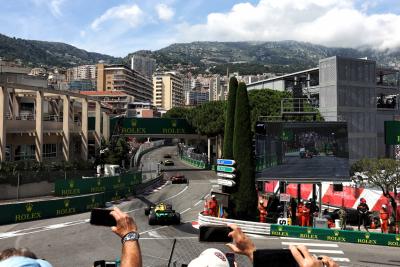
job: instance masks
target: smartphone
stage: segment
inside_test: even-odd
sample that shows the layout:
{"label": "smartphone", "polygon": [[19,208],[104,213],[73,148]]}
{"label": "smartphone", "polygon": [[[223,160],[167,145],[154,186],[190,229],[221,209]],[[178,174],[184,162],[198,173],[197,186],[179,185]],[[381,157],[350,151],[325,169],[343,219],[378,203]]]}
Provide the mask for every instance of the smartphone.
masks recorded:
{"label": "smartphone", "polygon": [[94,225],[107,226],[116,226],[116,222],[115,218],[109,213],[113,210],[106,209],[96,208],[94,209],[92,209],[91,214],[90,220],[90,224]]}
{"label": "smartphone", "polygon": [[254,251],[254,259],[253,266],[256,267],[261,267],[265,266],[272,267],[299,267],[290,250],[286,249],[263,249],[259,250]]}
{"label": "smartphone", "polygon": [[117,267],[117,265],[115,261],[109,261],[102,260],[98,261],[95,261],[93,265],[95,267]]}
{"label": "smartphone", "polygon": [[235,258],[235,254],[233,253],[225,253],[225,255],[228,261],[229,265],[229,267],[234,267],[235,265],[234,266]]}
{"label": "smartphone", "polygon": [[199,231],[200,232],[199,237],[199,241],[202,242],[222,242],[227,243],[232,242],[232,238],[227,235],[233,230],[231,228],[227,226],[215,225],[202,225],[204,226],[200,226]]}

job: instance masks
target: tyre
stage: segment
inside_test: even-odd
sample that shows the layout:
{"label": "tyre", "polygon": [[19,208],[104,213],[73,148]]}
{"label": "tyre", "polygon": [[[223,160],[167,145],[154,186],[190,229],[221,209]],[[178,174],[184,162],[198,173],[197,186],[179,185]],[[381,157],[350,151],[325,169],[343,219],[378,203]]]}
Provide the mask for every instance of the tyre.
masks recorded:
{"label": "tyre", "polygon": [[157,219],[156,214],[152,213],[154,214],[150,214],[148,218],[148,221],[149,225],[153,225],[157,224]]}
{"label": "tyre", "polygon": [[180,214],[179,213],[175,213],[173,217],[173,224],[180,224]]}
{"label": "tyre", "polygon": [[145,212],[144,210],[146,216],[148,216],[150,213],[150,209],[152,208],[145,208]]}

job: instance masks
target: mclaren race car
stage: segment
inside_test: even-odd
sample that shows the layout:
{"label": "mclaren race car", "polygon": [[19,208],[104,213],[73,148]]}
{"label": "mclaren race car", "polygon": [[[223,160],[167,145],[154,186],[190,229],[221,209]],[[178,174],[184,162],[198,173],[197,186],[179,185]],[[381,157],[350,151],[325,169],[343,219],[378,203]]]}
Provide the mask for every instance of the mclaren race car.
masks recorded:
{"label": "mclaren race car", "polygon": [[184,175],[174,175],[169,178],[172,184],[187,184],[188,182],[188,181]]}
{"label": "mclaren race car", "polygon": [[174,162],[171,160],[166,160],[163,162],[164,166],[174,166]]}
{"label": "mclaren race car", "polygon": [[155,206],[152,206],[145,209],[145,213],[148,217],[148,221],[149,225],[164,224],[180,224],[180,214],[174,210],[173,210],[171,205],[164,203],[159,203]]}

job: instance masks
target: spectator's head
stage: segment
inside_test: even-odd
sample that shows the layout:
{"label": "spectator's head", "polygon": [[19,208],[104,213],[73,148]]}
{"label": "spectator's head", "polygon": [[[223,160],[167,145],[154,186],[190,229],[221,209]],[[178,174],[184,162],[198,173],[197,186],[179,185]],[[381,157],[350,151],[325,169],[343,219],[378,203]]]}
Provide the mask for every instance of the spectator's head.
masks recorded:
{"label": "spectator's head", "polygon": [[384,203],[382,206],[383,209],[386,209],[387,207]]}
{"label": "spectator's head", "polygon": [[21,256],[30,258],[35,259],[37,259],[36,255],[32,252],[29,250],[25,248],[18,248],[20,249],[13,248],[9,248],[4,250],[0,253],[0,261],[4,260],[13,256]]}
{"label": "spectator's head", "polygon": [[12,256],[8,258],[1,261],[0,262],[0,267],[52,267],[52,265],[46,261],[39,259],[33,259],[28,257],[18,256]]}
{"label": "spectator's head", "polygon": [[261,199],[259,202],[261,205],[265,202]]}
{"label": "spectator's head", "polygon": [[214,248],[211,248],[204,250],[198,257],[194,259],[189,263],[188,267],[229,267],[229,263],[224,253],[223,253],[219,250]]}
{"label": "spectator's head", "polygon": [[366,203],[366,202],[365,198],[361,198],[360,201],[362,203]]}
{"label": "spectator's head", "polygon": [[211,196],[213,200],[214,199],[217,197],[214,195]]}

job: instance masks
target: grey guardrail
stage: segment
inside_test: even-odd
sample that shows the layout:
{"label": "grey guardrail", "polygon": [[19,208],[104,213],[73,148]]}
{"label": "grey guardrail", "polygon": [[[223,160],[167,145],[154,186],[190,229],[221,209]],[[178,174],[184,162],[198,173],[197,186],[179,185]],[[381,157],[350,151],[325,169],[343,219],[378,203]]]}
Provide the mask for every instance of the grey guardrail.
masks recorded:
{"label": "grey guardrail", "polygon": [[136,186],[134,189],[134,194],[139,194],[147,188],[156,184],[162,181],[164,176],[165,175],[161,174],[160,175],[153,179],[145,182]]}
{"label": "grey guardrail", "polygon": [[223,225],[230,224],[232,223],[237,225],[241,228],[243,232],[251,234],[271,235],[270,234],[271,224],[265,223],[254,222],[248,221],[219,218],[210,216],[206,216],[199,213],[198,218],[198,222],[200,226],[203,225],[211,224],[218,225]]}

